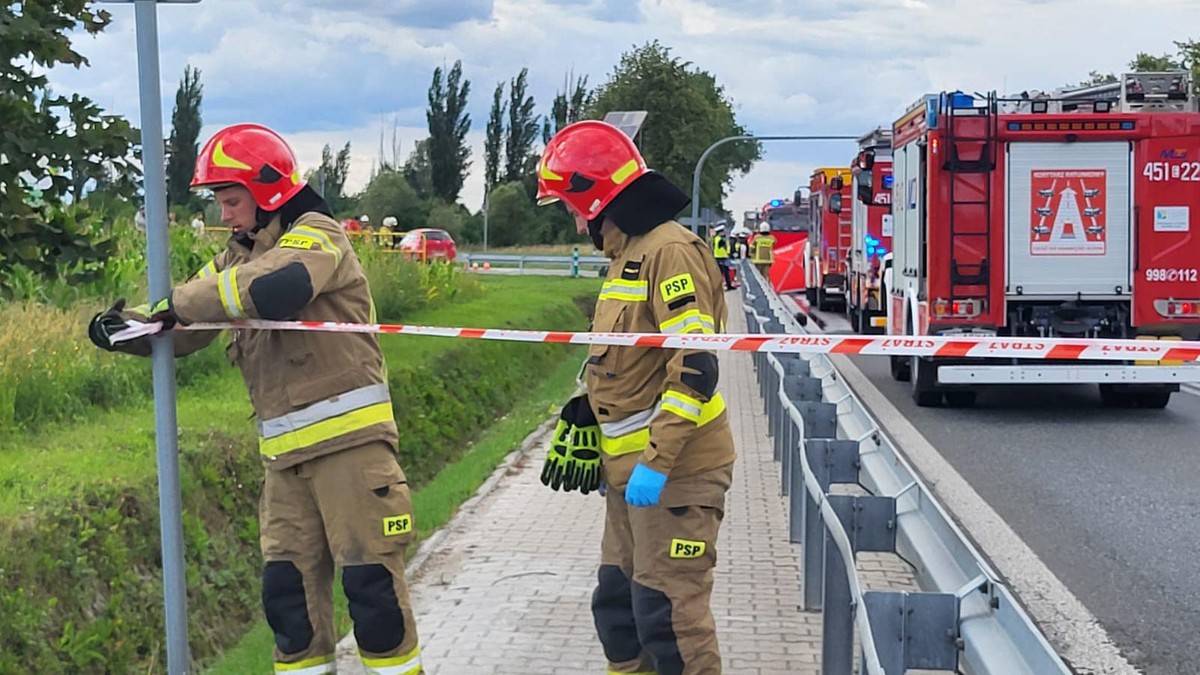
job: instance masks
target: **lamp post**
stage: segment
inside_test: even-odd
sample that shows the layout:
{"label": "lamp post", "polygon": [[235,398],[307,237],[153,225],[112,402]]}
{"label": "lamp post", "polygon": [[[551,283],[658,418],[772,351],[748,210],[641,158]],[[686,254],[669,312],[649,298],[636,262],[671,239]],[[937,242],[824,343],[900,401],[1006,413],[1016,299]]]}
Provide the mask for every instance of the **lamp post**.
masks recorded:
{"label": "lamp post", "polygon": [[483,202],[483,251],[487,253],[488,247],[488,231],[489,221],[490,199],[490,189],[485,187],[485,194]]}
{"label": "lamp post", "polygon": [[699,231],[698,223],[700,208],[699,200],[701,173],[704,163],[708,157],[716,148],[729,142],[746,140],[761,141],[793,140],[798,141],[857,141],[858,137],[854,136],[824,135],[804,135],[794,136],[784,135],[768,136],[738,135],[723,138],[715,142],[704,151],[697,162],[693,175],[691,229],[695,232]]}
{"label": "lamp post", "polygon": [[[157,460],[168,675],[186,675],[190,666],[188,643],[185,575],[181,513],[181,494],[177,434],[175,371],[173,336],[169,330],[151,338]],[[164,148],[156,3],[173,4],[195,4],[201,0],[102,0],[134,5],[135,16],[145,195],[149,292],[151,304],[167,297],[171,290]]]}

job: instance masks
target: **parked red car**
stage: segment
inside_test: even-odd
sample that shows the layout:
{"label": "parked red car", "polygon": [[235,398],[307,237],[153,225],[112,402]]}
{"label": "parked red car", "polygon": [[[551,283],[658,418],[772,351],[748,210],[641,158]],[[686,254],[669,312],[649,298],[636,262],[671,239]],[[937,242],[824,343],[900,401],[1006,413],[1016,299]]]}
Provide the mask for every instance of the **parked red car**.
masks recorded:
{"label": "parked red car", "polygon": [[444,230],[431,228],[418,228],[408,232],[401,241],[398,247],[400,253],[409,259],[425,261],[432,261],[437,260],[451,262],[455,260],[457,252],[455,243],[452,237]]}

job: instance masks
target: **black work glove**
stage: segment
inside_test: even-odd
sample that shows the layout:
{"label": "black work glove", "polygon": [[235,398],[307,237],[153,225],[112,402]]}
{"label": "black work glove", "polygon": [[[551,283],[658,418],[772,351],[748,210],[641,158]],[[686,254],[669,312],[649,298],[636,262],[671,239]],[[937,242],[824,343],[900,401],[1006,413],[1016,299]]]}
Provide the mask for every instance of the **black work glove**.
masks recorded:
{"label": "black work glove", "polygon": [[599,489],[601,477],[599,442],[600,433],[598,423],[591,409],[587,394],[572,398],[563,408],[553,435],[541,476],[541,482],[555,490],[570,491],[578,489],[584,494]]}
{"label": "black work glove", "polygon": [[113,306],[106,311],[96,314],[89,323],[88,330],[88,335],[93,344],[100,348],[111,352],[120,350],[111,340],[111,336],[127,328],[128,324],[121,314],[126,302],[123,298],[116,301]]}

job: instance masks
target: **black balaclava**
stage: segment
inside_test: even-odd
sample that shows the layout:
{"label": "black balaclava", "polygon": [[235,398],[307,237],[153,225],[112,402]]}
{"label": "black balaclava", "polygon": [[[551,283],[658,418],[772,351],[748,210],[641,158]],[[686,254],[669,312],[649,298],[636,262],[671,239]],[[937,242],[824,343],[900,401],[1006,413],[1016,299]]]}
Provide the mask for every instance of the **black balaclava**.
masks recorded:
{"label": "black balaclava", "polygon": [[589,235],[598,250],[603,250],[603,241],[599,231],[605,217],[611,219],[619,230],[629,236],[643,235],[671,219],[691,202],[690,198],[660,173],[650,172],[637,179],[613,199],[597,217],[588,223]]}
{"label": "black balaclava", "polygon": [[268,225],[277,214],[281,217],[282,232],[286,232],[303,213],[317,212],[332,218],[333,214],[326,201],[314,190],[309,185],[305,185],[300,191],[275,211],[268,211],[258,208],[256,212],[256,226],[249,232],[237,236],[239,242],[251,249],[254,243],[249,235],[257,232]]}

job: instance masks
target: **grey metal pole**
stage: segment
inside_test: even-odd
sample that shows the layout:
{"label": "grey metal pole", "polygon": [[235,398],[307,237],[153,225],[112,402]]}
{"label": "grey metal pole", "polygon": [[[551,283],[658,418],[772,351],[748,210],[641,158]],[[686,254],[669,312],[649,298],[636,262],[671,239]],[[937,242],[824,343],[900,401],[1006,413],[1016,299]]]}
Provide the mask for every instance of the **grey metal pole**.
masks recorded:
{"label": "grey metal pole", "polygon": [[490,197],[489,191],[485,189],[485,195],[483,205],[483,213],[484,217],[483,224],[483,251],[487,253],[488,247],[488,225],[490,205],[489,197]]}
{"label": "grey metal pole", "polygon": [[[181,517],[181,494],[177,434],[175,373],[173,337],[170,331],[152,339],[152,367],[156,424],[157,458],[168,671],[169,675],[185,675],[189,668],[185,574]],[[167,214],[158,39],[155,0],[135,0],[136,39],[139,68],[139,85],[147,226],[147,250],[150,300],[154,303],[168,296],[171,287],[168,245]]]}
{"label": "grey metal pole", "polygon": [[728,142],[743,140],[768,141],[785,140],[812,141],[858,141],[858,136],[821,135],[779,136],[764,136],[741,135],[722,138],[711,145],[703,152],[696,165],[693,177],[692,195],[691,228],[694,233],[698,232],[698,223],[700,207],[699,200],[701,174],[704,163],[710,154],[718,147]]}
{"label": "grey metal pole", "polygon": [[[824,562],[823,547],[824,525],[817,497],[804,488],[804,521],[802,541],[802,608],[807,611],[822,610],[822,582],[824,574]],[[824,457],[823,450],[818,452],[816,446],[807,439],[801,439],[798,451],[806,456],[824,490],[824,482],[820,480]],[[804,476],[802,467],[799,475]]]}

